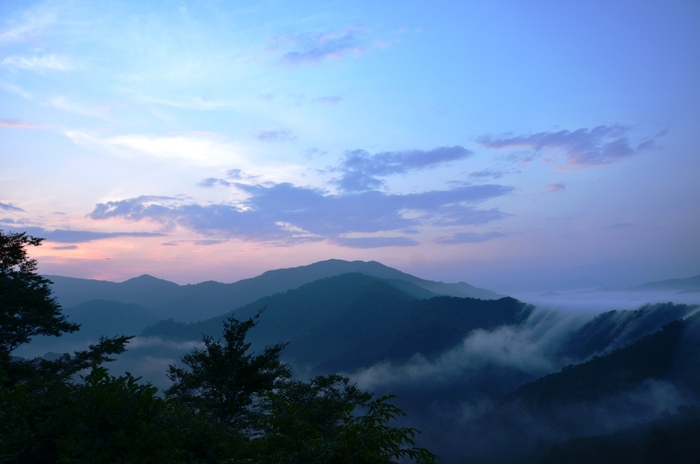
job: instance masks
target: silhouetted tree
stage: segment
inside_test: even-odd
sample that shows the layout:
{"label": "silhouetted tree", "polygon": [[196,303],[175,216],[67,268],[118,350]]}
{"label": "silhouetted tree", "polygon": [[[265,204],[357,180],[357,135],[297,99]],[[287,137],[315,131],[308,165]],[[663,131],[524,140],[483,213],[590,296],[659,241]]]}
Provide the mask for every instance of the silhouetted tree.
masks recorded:
{"label": "silhouetted tree", "polygon": [[27,246],[40,246],[43,239],[29,236],[25,233],[4,233],[0,229],[0,356],[9,357],[11,352],[37,335],[47,335],[58,336],[67,332],[73,332],[79,329],[79,325],[68,322],[61,312],[61,307],[51,295],[50,281],[36,273],[37,262],[27,256]]}
{"label": "silhouetted tree", "polygon": [[[204,337],[204,349],[196,349],[182,358],[184,367],[170,366],[168,376],[174,382],[164,399],[151,384],[142,384],[130,374],[113,377],[101,364],[124,350],[129,337],[104,338],[86,350],[52,360],[12,357],[12,352],[38,335],[56,336],[77,330],[79,325],[68,322],[51,294],[50,281],[36,274],[36,261],[27,257],[26,246],[38,246],[42,240],[22,233],[0,234],[0,462],[193,463],[249,462],[256,463],[391,463],[404,459],[430,463],[436,458],[425,449],[414,447],[415,429],[389,426],[389,422],[405,414],[389,402],[391,396],[375,399],[339,375],[317,377],[308,382],[291,380],[290,368],[279,360],[285,343],[265,348],[261,354],[252,354],[246,336],[261,314],[242,322],[231,316],[224,324],[223,340]],[[86,368],[92,369],[78,380],[75,374]]]}
{"label": "silhouetted tree", "polygon": [[433,463],[436,457],[426,450],[415,446],[416,429],[390,426],[390,422],[406,414],[388,401],[394,396],[387,396],[372,400],[373,395],[358,388],[345,377],[339,375],[319,376],[308,382],[290,379],[290,369],[278,359],[285,345],[281,344],[266,348],[261,355],[250,353],[250,343],[245,341],[247,333],[257,324],[260,312],[253,318],[241,322],[231,315],[224,324],[224,341],[205,336],[203,349],[196,349],[181,358],[185,368],[171,365],[168,374],[174,384],[165,393],[179,402],[196,407],[200,413],[213,415],[235,433],[248,440],[236,457],[262,463],[305,463],[391,463],[407,459],[423,463]]}
{"label": "silhouetted tree", "polygon": [[101,338],[99,343],[90,346],[87,351],[76,352],[73,356],[66,354],[52,361],[37,358],[29,360],[13,357],[12,352],[38,335],[49,336],[56,336],[77,331],[80,325],[68,321],[61,311],[61,307],[52,295],[51,281],[37,274],[37,261],[28,257],[27,247],[40,245],[43,239],[30,236],[25,233],[5,233],[0,229],[0,384],[13,384],[19,382],[65,379],[84,369],[113,359],[109,355],[121,353],[130,337]]}
{"label": "silhouetted tree", "polygon": [[250,407],[258,395],[273,390],[282,380],[290,377],[291,373],[288,367],[280,361],[279,356],[285,345],[281,344],[266,348],[261,354],[250,353],[250,343],[245,341],[247,332],[257,324],[260,313],[245,321],[239,321],[231,315],[224,323],[224,340],[215,340],[210,336],[204,336],[204,349],[195,348],[191,353],[182,356],[182,363],[187,367],[169,366],[168,376],[174,383],[165,393],[180,402],[211,413],[233,430],[240,431],[250,426]]}
{"label": "silhouetted tree", "polygon": [[361,390],[351,383],[348,378],[340,375],[317,376],[308,382],[296,381],[286,382],[283,387],[267,395],[260,408],[262,433],[257,440],[257,446],[260,451],[258,458],[261,463],[336,463],[375,464],[414,461],[420,463],[433,463],[436,457],[426,449],[414,446],[417,429],[388,425],[394,420],[406,415],[403,411],[389,402],[395,396],[391,395],[372,400],[372,393]]}

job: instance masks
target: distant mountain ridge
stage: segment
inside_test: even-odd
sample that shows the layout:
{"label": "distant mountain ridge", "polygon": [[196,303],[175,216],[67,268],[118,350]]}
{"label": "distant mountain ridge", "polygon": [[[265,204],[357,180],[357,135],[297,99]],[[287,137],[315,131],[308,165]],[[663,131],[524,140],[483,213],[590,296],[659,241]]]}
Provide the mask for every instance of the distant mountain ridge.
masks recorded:
{"label": "distant mountain ridge", "polygon": [[660,281],[650,282],[637,286],[629,288],[629,290],[636,291],[666,291],[689,292],[700,292],[700,275],[689,277],[690,278],[670,279]]}
{"label": "distant mountain ridge", "polygon": [[158,318],[168,318],[188,322],[206,319],[225,313],[266,296],[287,291],[323,278],[349,273],[359,273],[388,280],[395,281],[397,287],[411,288],[410,293],[423,298],[439,295],[485,299],[497,299],[504,296],[488,290],[472,286],[466,283],[446,283],[426,280],[408,274],[374,261],[348,261],[332,259],[298,267],[268,271],[258,276],[228,284],[211,281],[196,284],[180,285],[147,275],[143,275],[121,283],[57,276],[47,276],[53,283],[54,294],[63,307],[67,308],[93,300],[105,300],[128,304],[138,304],[150,309]]}
{"label": "distant mountain ridge", "polygon": [[[573,318],[555,309],[535,306],[510,298],[484,299],[497,294],[462,283],[448,284],[424,280],[374,262],[330,260],[296,268],[275,270],[231,284],[210,281],[183,286],[144,274],[121,283],[54,277],[56,294],[70,320],[82,324],[82,331],[58,338],[38,337],[33,343],[37,355],[53,356],[80,348],[100,335],[137,335],[124,354],[109,368],[134,372],[163,383],[166,366],[201,343],[202,334],[221,337],[222,323],[231,313],[243,321],[266,308],[248,338],[254,351],[273,344],[288,342],[282,356],[301,377],[334,372],[346,373],[380,394],[395,393],[412,421],[405,424],[422,430],[426,446],[440,451],[441,462],[521,463],[549,456],[547,452],[571,437],[598,434],[616,447],[621,439],[618,431],[640,423],[647,429],[664,420],[663,407],[672,412],[679,405],[700,405],[700,307],[694,304],[658,303],[644,304],[633,310],[611,310]],[[652,282],[639,287],[651,290],[693,291],[695,278]],[[633,299],[644,301],[645,293],[636,293]],[[462,297],[469,293],[482,299]]]}
{"label": "distant mountain ridge", "polygon": [[248,336],[255,349],[281,342],[289,342],[283,357],[304,366],[317,367],[324,372],[353,369],[384,361],[403,362],[416,353],[428,356],[435,355],[455,346],[471,331],[477,329],[487,330],[503,325],[516,325],[523,322],[532,311],[532,307],[507,296],[496,301],[444,296],[421,297],[426,290],[405,281],[388,280],[359,273],[348,273],[317,280],[287,292],[271,295],[213,318],[194,323],[175,322],[171,320],[161,321],[145,329],[142,335],[183,342],[200,340],[203,334],[219,337],[224,320],[232,314],[240,320],[251,318],[264,308],[264,313],[255,329]]}

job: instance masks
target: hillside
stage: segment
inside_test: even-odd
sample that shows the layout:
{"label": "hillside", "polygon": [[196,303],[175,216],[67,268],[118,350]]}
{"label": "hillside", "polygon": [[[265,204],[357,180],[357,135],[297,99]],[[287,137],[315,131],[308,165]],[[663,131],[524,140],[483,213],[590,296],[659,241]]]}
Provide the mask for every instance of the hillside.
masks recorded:
{"label": "hillside", "polygon": [[554,407],[573,402],[590,401],[629,390],[648,379],[664,379],[676,358],[678,345],[687,323],[680,319],[666,324],[663,328],[605,356],[594,358],[581,364],[565,366],[561,371],[546,376],[522,386],[514,392],[503,397],[503,401],[515,401],[532,407]]}
{"label": "hillside", "polygon": [[661,281],[650,282],[637,286],[629,288],[630,291],[665,291],[688,292],[700,292],[700,275],[679,279],[669,279]]}
{"label": "hillside", "polygon": [[395,282],[395,286],[404,288],[414,295],[425,298],[435,295],[489,299],[497,299],[503,296],[462,282],[449,284],[421,279],[373,261],[346,261],[333,259],[295,268],[268,271],[256,277],[228,284],[211,281],[190,285],[180,285],[145,275],[120,283],[56,276],[46,276],[52,280],[54,293],[60,303],[65,309],[92,300],[105,300],[128,304],[138,304],[150,309],[160,319],[172,318],[178,321],[190,322],[207,319],[222,314],[270,295],[287,291],[323,278],[349,273],[359,273]]}
{"label": "hillside", "polygon": [[607,354],[616,349],[622,347],[658,330],[664,325],[672,321],[685,318],[699,308],[695,305],[667,303],[663,304],[647,304],[636,310],[629,310],[621,311],[617,310],[607,311],[598,315],[575,331],[560,345],[557,355],[571,362],[578,362],[583,361],[595,355]]}
{"label": "hillside", "polygon": [[674,414],[668,413],[657,419],[648,423],[626,428],[610,434],[587,437],[575,437],[549,448],[542,457],[533,458],[532,463],[543,464],[556,464],[565,462],[569,464],[629,464],[646,463],[650,464],[685,463],[696,463],[700,453],[700,406],[682,406]]}
{"label": "hillside", "polygon": [[[405,282],[389,281],[357,273],[350,273],[318,280],[294,290],[266,297],[237,309],[231,313],[241,320],[253,317],[262,309],[266,308],[251,336],[252,345],[259,347],[284,341],[289,343],[283,357],[297,364],[315,366],[324,371],[356,368],[383,360],[402,361],[415,353],[431,355],[444,351],[460,341],[468,332],[477,328],[490,328],[505,324],[516,324],[527,318],[530,308],[516,300],[505,298],[498,300],[478,300],[469,298],[439,297],[424,300],[425,290]],[[226,315],[190,324],[162,321],[144,330],[142,336],[154,336],[182,342],[201,339],[202,334],[218,336]]]}
{"label": "hillside", "polygon": [[[299,268],[279,270],[233,284],[210,282],[182,286],[145,275],[120,284],[56,278],[64,302],[79,302],[63,310],[72,321],[83,323],[83,331],[55,340],[51,347],[39,338],[33,345],[52,356],[75,349],[99,334],[140,334],[112,366],[115,371],[135,372],[162,388],[169,386],[164,374],[167,366],[200,343],[203,333],[218,337],[228,314],[244,320],[262,313],[248,337],[254,349],[287,341],[282,357],[301,378],[320,373],[346,372],[362,387],[380,394],[397,393],[397,404],[410,414],[404,425],[421,429],[420,443],[439,452],[443,464],[467,462],[497,463],[552,459],[574,453],[581,443],[600,443],[600,447],[616,447],[624,441],[647,444],[654,429],[675,430],[673,424],[664,426],[662,412],[699,404],[700,394],[700,327],[698,306],[668,303],[645,304],[633,309],[576,313],[572,309],[537,308],[512,298],[476,299],[453,295],[467,284],[447,284],[425,281],[375,263],[330,260]],[[327,275],[349,268],[364,271]],[[236,307],[234,303],[262,295]],[[598,441],[579,441],[596,435]]]}

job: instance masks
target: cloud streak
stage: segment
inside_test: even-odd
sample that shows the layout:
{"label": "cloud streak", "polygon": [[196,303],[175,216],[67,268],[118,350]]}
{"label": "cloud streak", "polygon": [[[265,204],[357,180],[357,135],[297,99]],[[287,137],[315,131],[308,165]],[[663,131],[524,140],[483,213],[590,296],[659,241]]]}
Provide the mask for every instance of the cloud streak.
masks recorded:
{"label": "cloud streak", "polygon": [[2,66],[15,69],[19,69],[35,71],[40,70],[67,71],[71,69],[72,67],[69,61],[64,57],[57,55],[46,55],[42,56],[34,56],[30,57],[16,56],[5,57],[0,64]]}
{"label": "cloud streak", "polygon": [[438,243],[449,244],[478,243],[484,242],[498,238],[507,236],[506,234],[495,232],[479,233],[461,232],[455,234],[451,237],[445,237],[437,240]]}
{"label": "cloud streak", "polygon": [[431,359],[419,354],[415,355],[407,362],[394,364],[385,362],[361,369],[350,375],[361,387],[374,390],[386,386],[406,385],[417,388],[423,385],[445,384],[455,382],[468,382],[471,374],[486,375],[479,371],[488,366],[498,366],[512,368],[535,375],[541,375],[552,371],[559,366],[551,356],[552,348],[558,345],[560,340],[580,325],[585,318],[579,314],[545,310],[537,307],[527,320],[520,326],[504,325],[490,331],[479,329],[473,330],[456,346]]}
{"label": "cloud streak", "polygon": [[565,191],[566,187],[565,183],[560,182],[558,183],[552,183],[547,185],[548,190],[549,188],[549,193],[554,193],[561,192]]}
{"label": "cloud streak", "polygon": [[365,249],[370,248],[393,247],[397,246],[402,247],[419,245],[420,243],[407,237],[398,236],[400,237],[362,237],[356,238],[340,237],[333,239],[333,242],[339,245],[351,248],[361,248]]}
{"label": "cloud streak", "polygon": [[34,128],[36,129],[43,128],[43,126],[27,123],[21,121],[4,119],[0,119],[0,127],[21,128]]}
{"label": "cloud streak", "polygon": [[528,162],[544,154],[552,158],[563,157],[569,166],[580,167],[590,167],[614,163],[630,157],[645,149],[652,147],[655,139],[664,134],[658,135],[639,144],[635,148],[628,138],[629,126],[621,125],[601,125],[591,129],[583,128],[572,131],[564,130],[553,132],[543,132],[527,135],[510,136],[506,135],[497,137],[489,136],[482,136],[477,140],[481,145],[489,149],[518,150],[522,152],[513,158],[519,162]]}
{"label": "cloud streak", "polygon": [[265,142],[286,142],[295,140],[296,136],[290,132],[282,129],[276,130],[261,130],[257,132],[256,137],[259,140]]}
{"label": "cloud streak", "polygon": [[19,212],[25,212],[23,209],[16,207],[13,205],[8,203],[4,203],[0,202],[0,210],[10,211]]}
{"label": "cloud streak", "polygon": [[331,96],[327,96],[316,98],[315,98],[311,101],[315,103],[320,103],[328,105],[334,105],[340,102],[343,99],[339,96],[337,95],[333,95]]}
{"label": "cloud streak", "polygon": [[440,147],[429,151],[417,150],[382,152],[373,155],[364,150],[354,150],[346,153],[342,160],[339,170],[342,174],[338,184],[341,190],[348,192],[357,192],[375,189],[382,186],[384,182],[379,177],[397,174],[404,174],[410,171],[424,169],[433,167],[472,156],[472,152],[458,145],[450,147]]}
{"label": "cloud streak", "polygon": [[[89,216],[96,221],[117,218],[135,222],[152,221],[167,227],[182,227],[209,236],[237,238],[256,241],[276,241],[286,243],[327,240],[345,246],[367,248],[382,246],[409,246],[416,243],[404,237],[372,237],[346,238],[346,233],[373,234],[412,230],[424,225],[451,226],[465,224],[481,224],[504,218],[506,214],[497,209],[479,210],[474,205],[482,201],[511,193],[512,187],[496,185],[462,186],[447,190],[430,191],[416,194],[392,195],[377,191],[332,195],[317,189],[296,186],[286,183],[267,185],[249,185],[238,183],[227,183],[248,196],[242,204],[236,205],[222,203],[205,205],[178,201],[168,197],[140,197],[98,204]],[[205,183],[213,185],[214,181],[208,178]]]}
{"label": "cloud streak", "polygon": [[[36,227],[23,227],[22,231],[34,236],[41,237],[50,242],[61,243],[83,243],[106,239],[122,237],[161,237],[166,235],[161,233],[137,232],[102,232],[82,231],[58,229],[52,230]],[[60,249],[70,249],[72,248],[64,247]]]}
{"label": "cloud streak", "polygon": [[363,27],[350,27],[339,33],[313,34],[300,34],[277,37],[276,42],[286,42],[291,49],[281,55],[280,60],[283,64],[294,66],[309,64],[315,65],[330,59],[339,60],[349,55],[360,56],[367,48],[358,37],[366,32]]}

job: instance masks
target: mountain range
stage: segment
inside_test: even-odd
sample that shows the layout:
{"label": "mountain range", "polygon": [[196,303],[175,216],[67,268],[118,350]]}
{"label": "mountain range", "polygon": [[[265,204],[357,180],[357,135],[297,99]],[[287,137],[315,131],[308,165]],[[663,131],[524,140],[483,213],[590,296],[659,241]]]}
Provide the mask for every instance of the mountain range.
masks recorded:
{"label": "mountain range", "polygon": [[[538,307],[464,283],[452,284],[424,280],[374,262],[329,260],[298,268],[269,271],[257,277],[230,284],[207,282],[194,285],[179,285],[146,275],[120,283],[51,276],[56,297],[71,321],[82,323],[81,331],[55,339],[39,337],[32,342],[35,354],[69,351],[96,340],[100,335],[137,335],[112,369],[129,371],[165,388],[165,368],[200,343],[204,334],[219,338],[225,318],[256,318],[257,324],[248,335],[254,351],[271,344],[288,343],[282,356],[300,377],[340,371],[376,394],[397,393],[399,406],[409,413],[402,423],[423,431],[418,442],[440,455],[443,463],[476,462],[556,462],[557,457],[574,455],[584,443],[597,443],[608,448],[638,446],[669,452],[668,444],[692,451],[686,440],[667,440],[659,445],[656,430],[676,431],[686,423],[688,431],[697,429],[700,388],[700,309],[696,304],[651,303],[624,310],[573,311],[568,309]],[[628,290],[643,295],[647,291],[692,292],[699,277],[648,283]]]}
{"label": "mountain range", "polygon": [[393,282],[395,286],[402,287],[411,293],[425,297],[439,295],[488,299],[497,299],[504,296],[488,290],[472,286],[466,283],[446,283],[421,279],[373,261],[368,262],[331,259],[300,267],[267,271],[259,276],[230,283],[208,281],[191,285],[180,285],[147,275],[143,275],[120,283],[49,275],[55,296],[64,309],[93,300],[106,300],[126,304],[137,304],[149,309],[156,316],[163,319],[171,318],[186,322],[201,320],[222,314],[266,296],[290,290],[323,278],[349,273],[360,273]]}

